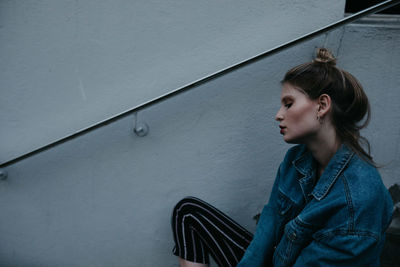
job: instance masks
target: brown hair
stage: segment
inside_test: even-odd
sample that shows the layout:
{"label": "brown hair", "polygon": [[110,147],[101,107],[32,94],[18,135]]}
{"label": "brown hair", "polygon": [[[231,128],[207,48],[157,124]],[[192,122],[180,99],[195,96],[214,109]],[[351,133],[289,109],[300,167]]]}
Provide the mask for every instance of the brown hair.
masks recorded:
{"label": "brown hair", "polygon": [[[352,75],[348,72],[336,67],[336,60],[329,50],[322,48],[318,48],[316,58],[311,62],[305,63],[292,68],[285,75],[281,83],[288,83],[303,90],[311,99],[316,99],[322,94],[326,94],[330,96],[332,101],[332,121],[339,138],[355,152],[368,162],[376,166],[370,154],[370,148],[368,140],[361,136],[359,132],[362,128],[366,127],[370,119],[370,107],[368,99],[359,81]],[[364,150],[361,144],[367,146],[368,152]],[[361,124],[361,121],[366,115],[366,119]]]}

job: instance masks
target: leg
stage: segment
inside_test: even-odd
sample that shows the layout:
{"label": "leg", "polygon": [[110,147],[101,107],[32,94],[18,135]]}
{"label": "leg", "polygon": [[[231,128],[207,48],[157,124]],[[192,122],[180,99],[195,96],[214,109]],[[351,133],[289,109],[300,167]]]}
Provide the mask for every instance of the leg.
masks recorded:
{"label": "leg", "polygon": [[180,201],[174,208],[172,219],[172,226],[175,242],[174,255],[178,256],[186,261],[204,264],[208,264],[209,260],[208,255],[211,254],[219,266],[236,266],[243,255],[252,238],[252,234],[221,212],[209,204],[199,199],[192,197],[187,197]]}

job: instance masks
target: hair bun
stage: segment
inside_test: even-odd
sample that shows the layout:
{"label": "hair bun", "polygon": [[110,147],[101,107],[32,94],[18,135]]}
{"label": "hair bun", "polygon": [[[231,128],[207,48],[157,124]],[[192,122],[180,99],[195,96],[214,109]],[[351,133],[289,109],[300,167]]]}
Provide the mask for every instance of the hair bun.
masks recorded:
{"label": "hair bun", "polygon": [[336,59],[333,55],[328,49],[324,48],[318,48],[317,50],[316,57],[313,61],[313,62],[324,63],[334,66],[336,65]]}

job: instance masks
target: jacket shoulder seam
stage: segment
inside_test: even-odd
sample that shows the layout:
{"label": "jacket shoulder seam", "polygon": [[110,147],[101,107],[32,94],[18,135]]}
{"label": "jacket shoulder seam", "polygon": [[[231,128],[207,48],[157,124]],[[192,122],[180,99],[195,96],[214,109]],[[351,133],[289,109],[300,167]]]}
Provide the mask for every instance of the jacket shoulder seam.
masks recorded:
{"label": "jacket shoulder seam", "polygon": [[347,205],[347,206],[349,213],[349,221],[348,225],[349,231],[354,231],[355,225],[354,218],[355,216],[354,207],[351,195],[350,189],[345,173],[343,172],[341,181],[342,180],[344,187],[345,194]]}

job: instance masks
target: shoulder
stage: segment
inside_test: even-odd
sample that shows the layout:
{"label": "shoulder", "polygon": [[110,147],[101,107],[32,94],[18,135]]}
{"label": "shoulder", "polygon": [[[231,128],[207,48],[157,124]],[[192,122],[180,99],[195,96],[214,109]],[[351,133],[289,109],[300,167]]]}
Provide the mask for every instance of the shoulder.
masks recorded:
{"label": "shoulder", "polygon": [[355,153],[348,166],[344,171],[342,177],[342,183],[347,196],[347,200],[350,210],[353,214],[354,224],[356,228],[361,226],[365,229],[373,229],[377,232],[384,230],[390,221],[393,207],[393,204],[389,193],[383,182],[378,170],[373,166],[362,159]]}
{"label": "shoulder", "polygon": [[323,175],[313,191],[318,197],[307,206],[304,209],[302,213],[305,220],[316,225],[325,225],[326,230],[338,229],[347,231],[364,230],[380,234],[390,221],[392,210],[392,204],[390,196],[386,188],[383,183],[380,175],[376,168],[363,160],[354,152],[346,153],[346,157],[340,157],[335,160],[341,164],[331,169],[334,170]]}
{"label": "shoulder", "polygon": [[345,173],[349,176],[356,177],[368,177],[373,180],[381,180],[381,177],[376,167],[367,162],[355,153],[354,153],[344,173]]}
{"label": "shoulder", "polygon": [[347,167],[343,172],[343,178],[348,187],[350,191],[354,197],[361,198],[366,201],[371,201],[373,196],[382,194],[382,188],[386,189],[382,181],[381,176],[376,167],[373,166],[362,159],[356,154],[354,154]]}

